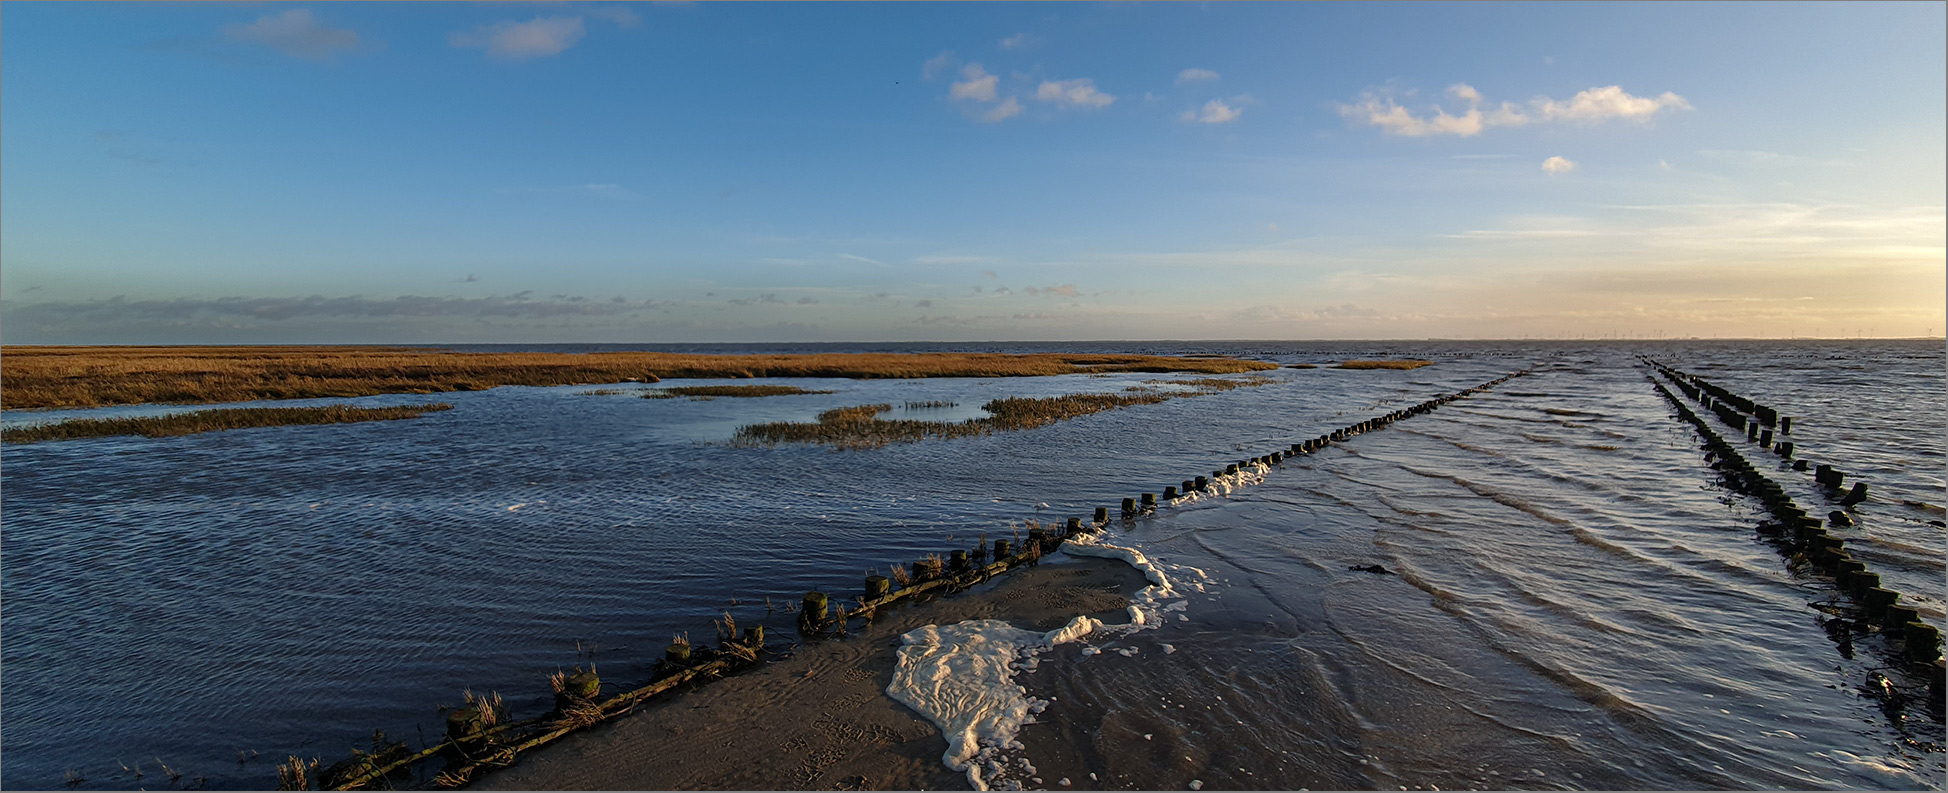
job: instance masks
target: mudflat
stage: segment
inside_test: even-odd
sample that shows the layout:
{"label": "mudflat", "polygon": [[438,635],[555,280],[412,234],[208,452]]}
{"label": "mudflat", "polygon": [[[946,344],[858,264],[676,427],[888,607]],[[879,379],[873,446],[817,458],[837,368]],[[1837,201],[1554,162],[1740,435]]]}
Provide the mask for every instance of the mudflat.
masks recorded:
{"label": "mudflat", "polygon": [[719,680],[641,707],[636,712],[521,757],[514,765],[476,777],[470,788],[496,790],[568,789],[605,790],[967,789],[966,776],[943,765],[947,743],[935,726],[885,693],[895,669],[901,634],[929,624],[947,625],[970,619],[997,619],[1034,630],[1053,630],[1084,613],[1113,624],[1128,622],[1128,598],[1147,583],[1140,572],[1119,561],[1069,557],[1058,552],[1040,562],[966,591],[893,608],[844,637],[799,644],[789,657],[772,661],[755,671]]}

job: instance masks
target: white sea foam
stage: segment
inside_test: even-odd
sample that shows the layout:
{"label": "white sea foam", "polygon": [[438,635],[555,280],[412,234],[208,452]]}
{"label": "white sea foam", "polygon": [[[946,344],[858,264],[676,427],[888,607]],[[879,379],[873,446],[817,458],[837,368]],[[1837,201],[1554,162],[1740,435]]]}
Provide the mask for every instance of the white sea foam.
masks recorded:
{"label": "white sea foam", "polygon": [[1271,468],[1261,463],[1255,463],[1240,467],[1238,473],[1221,475],[1208,480],[1208,488],[1204,491],[1191,491],[1164,503],[1170,506],[1177,506],[1191,504],[1209,498],[1228,496],[1233,492],[1247,486],[1262,484]]}
{"label": "white sea foam", "polygon": [[1028,696],[1024,688],[1012,681],[1016,671],[1033,667],[1035,656],[1060,644],[1075,642],[1103,627],[1100,621],[1080,615],[1061,628],[1044,633],[1020,629],[1000,620],[970,620],[946,627],[928,625],[905,634],[888,695],[926,717],[940,728],[949,745],[942,760],[951,768],[965,772],[973,788],[988,791],[990,781],[1000,782],[1014,764],[1034,774],[1024,758],[1008,758],[1004,753],[1023,750],[1015,735],[1049,703]]}

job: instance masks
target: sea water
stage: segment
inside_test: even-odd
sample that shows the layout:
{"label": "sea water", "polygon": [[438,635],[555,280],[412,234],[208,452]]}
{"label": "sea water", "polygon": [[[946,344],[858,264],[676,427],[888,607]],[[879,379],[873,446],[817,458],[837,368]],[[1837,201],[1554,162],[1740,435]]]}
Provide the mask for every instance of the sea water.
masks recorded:
{"label": "sea water", "polygon": [[[456,408],[409,421],[241,430],[164,439],[110,438],[6,447],[0,519],[0,786],[111,788],[266,788],[286,755],[339,760],[380,730],[419,746],[466,689],[501,692],[516,718],[547,710],[549,672],[595,663],[609,687],[644,680],[671,633],[703,631],[725,612],[789,640],[791,616],[775,608],[814,588],[850,598],[866,573],[1094,509],[1522,368],[1531,375],[1271,468],[1251,483],[1112,524],[1103,540],[1165,569],[1195,570],[1199,590],[1178,584],[1149,629],[1053,643],[1007,679],[1042,708],[1010,738],[1045,772],[1064,763],[1075,786],[1616,788],[1942,787],[1942,724],[1872,636],[1842,648],[1826,628],[1845,600],[1755,536],[1759,505],[1718,485],[1691,427],[1676,420],[1634,357],[1644,353],[1792,415],[1797,453],[1870,484],[1848,545],[1936,626],[1943,625],[1944,357],[1940,342],[1680,342],[1310,342],[687,347],[703,352],[1051,351],[1229,354],[1289,364],[1409,356],[1437,362],[1417,370],[1276,369],[1268,385],[1115,410],[1023,432],[850,451],[727,444],[737,426],[865,403],[949,400],[958,419],[995,397],[1118,391],[1182,374],[792,382],[835,394],[704,400],[582,394],[595,386],[358,398],[362,406],[448,401]],[[1812,512],[1836,508],[1811,480],[1754,447],[1745,454]],[[4,423],[159,409],[7,413]]]}

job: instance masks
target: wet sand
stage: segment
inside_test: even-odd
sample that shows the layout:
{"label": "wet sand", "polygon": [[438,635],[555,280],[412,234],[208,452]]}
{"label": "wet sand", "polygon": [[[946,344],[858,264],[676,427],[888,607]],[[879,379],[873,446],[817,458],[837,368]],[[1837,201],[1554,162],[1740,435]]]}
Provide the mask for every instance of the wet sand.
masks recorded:
{"label": "wet sand", "polygon": [[887,695],[903,633],[930,624],[950,624],[972,619],[1000,619],[1030,630],[1051,630],[1084,613],[1115,625],[1128,622],[1128,597],[1147,584],[1140,573],[1123,562],[1056,554],[1034,567],[1022,569],[962,593],[896,607],[846,637],[799,645],[789,658],[658,701],[610,723],[571,736],[520,759],[515,765],[478,777],[472,788],[502,790],[543,789],[611,790],[968,789],[967,777],[941,763],[947,744],[933,724]]}

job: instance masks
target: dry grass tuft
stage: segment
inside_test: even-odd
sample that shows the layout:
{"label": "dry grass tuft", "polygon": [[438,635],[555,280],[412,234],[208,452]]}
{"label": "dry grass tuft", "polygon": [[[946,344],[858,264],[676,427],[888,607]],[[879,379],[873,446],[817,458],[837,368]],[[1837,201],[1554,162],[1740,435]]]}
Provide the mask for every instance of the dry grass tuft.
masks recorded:
{"label": "dry grass tuft", "polygon": [[906,565],[896,563],[890,566],[890,576],[894,582],[901,588],[905,588],[909,586],[913,583],[913,579]]}
{"label": "dry grass tuft", "polygon": [[100,419],[73,419],[56,423],[0,429],[0,442],[18,444],[121,435],[138,435],[151,438],[177,436],[205,432],[267,426],[316,425],[415,418],[425,413],[451,409],[451,404],[429,404],[376,408],[335,405],[317,407],[237,408],[207,410],[161,416]]}
{"label": "dry grass tuft", "polygon": [[320,764],[317,758],[306,761],[294,756],[289,756],[287,760],[276,767],[278,779],[278,790],[301,791],[310,789],[310,778]]}
{"label": "dry grass tuft", "polygon": [[[495,691],[484,697],[478,697],[469,689],[462,692],[467,706],[475,708],[479,714],[482,731],[491,729],[506,721],[506,710],[501,696]],[[560,692],[562,689],[558,683],[555,691]]]}
{"label": "dry grass tuft", "polygon": [[549,386],[592,385],[666,378],[789,377],[892,378],[1037,376],[1118,371],[1232,374],[1276,368],[1272,363],[1223,358],[1048,353],[1023,355],[980,353],[753,355],[702,355],[644,352],[576,353],[463,353],[424,348],[337,346],[121,347],[8,346],[0,357],[0,381],[5,381],[4,408],[23,409],[153,403],[203,403],[476,390],[505,385]]}
{"label": "dry grass tuft", "polygon": [[1337,364],[1334,368],[1361,370],[1383,369],[1402,370],[1411,370],[1430,365],[1432,361],[1420,360],[1402,359],[1400,360],[1348,360]]}

